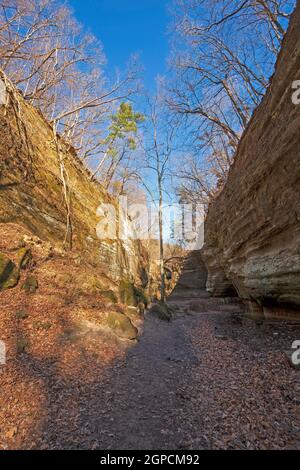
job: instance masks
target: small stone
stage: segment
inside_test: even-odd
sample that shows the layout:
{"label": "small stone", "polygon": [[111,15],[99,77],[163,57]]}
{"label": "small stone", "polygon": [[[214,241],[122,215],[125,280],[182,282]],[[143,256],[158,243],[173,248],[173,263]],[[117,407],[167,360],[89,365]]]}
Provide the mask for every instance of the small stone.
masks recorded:
{"label": "small stone", "polygon": [[3,290],[15,287],[17,284],[19,280],[19,271],[14,263],[2,253],[0,253],[0,290]]}
{"label": "small stone", "polygon": [[32,294],[35,293],[38,288],[38,282],[36,276],[32,275],[31,275],[27,277],[22,287],[22,289],[24,289],[26,293]]}
{"label": "small stone", "polygon": [[6,432],[6,438],[11,439],[16,436],[17,432],[18,434],[18,430],[17,426],[15,426],[11,428]]}
{"label": "small stone", "polygon": [[228,340],[228,337],[226,335],[222,334],[218,334],[220,333],[216,334],[215,333],[215,337],[217,340],[221,340],[224,341]]}
{"label": "small stone", "polygon": [[77,266],[81,266],[82,262],[82,260],[81,256],[77,256],[74,260],[74,264]]}
{"label": "small stone", "polygon": [[18,262],[19,269],[25,269],[28,265],[32,259],[32,254],[30,249],[25,247],[23,247],[19,249],[17,254]]}
{"label": "small stone", "polygon": [[18,319],[23,320],[27,318],[29,317],[27,316],[29,316],[27,312],[23,310],[18,310],[16,313],[17,320]]}
{"label": "small stone", "polygon": [[39,330],[48,330],[52,327],[52,323],[50,322],[46,322],[36,321],[33,323],[33,327]]}
{"label": "small stone", "polygon": [[27,339],[25,338],[18,338],[17,341],[17,352],[20,353],[24,353],[26,349],[29,345],[29,343]]}
{"label": "small stone", "polygon": [[287,350],[283,352],[285,353],[285,354],[291,367],[295,369],[296,370],[300,370],[300,364],[296,364],[295,361],[294,355],[295,351],[293,350]]}
{"label": "small stone", "polygon": [[142,316],[145,314],[145,304],[142,302],[141,301],[138,305],[139,314]]}

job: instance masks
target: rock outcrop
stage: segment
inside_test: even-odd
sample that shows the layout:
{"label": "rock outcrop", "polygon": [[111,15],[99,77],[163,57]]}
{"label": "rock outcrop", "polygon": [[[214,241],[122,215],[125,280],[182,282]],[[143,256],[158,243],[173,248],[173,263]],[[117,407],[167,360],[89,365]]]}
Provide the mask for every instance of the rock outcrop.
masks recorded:
{"label": "rock outcrop", "polygon": [[8,106],[0,105],[0,223],[11,223],[20,225],[42,240],[51,242],[55,246],[72,245],[74,249],[80,251],[81,257],[90,261],[117,283],[121,278],[143,285],[147,266],[147,254],[139,242],[131,239],[123,240],[99,239],[95,230],[101,219],[96,209],[103,203],[112,205],[115,209],[117,222],[118,212],[117,203],[102,187],[97,181],[92,181],[89,172],[76,155],[75,151],[65,142],[54,135],[53,128],[36,109],[24,101],[22,96],[0,72],[0,77],[7,84]]}
{"label": "rock outcrop", "polygon": [[225,295],[234,288],[240,297],[246,301],[254,312],[268,316],[278,315],[300,317],[300,112],[300,105],[293,104],[292,97],[293,92],[292,85],[294,81],[300,79],[300,3],[298,2],[280,53],[270,87],[261,104],[255,112],[242,138],[226,185],[222,192],[210,207],[205,226],[205,242],[203,254],[208,270],[207,288],[214,295]]}
{"label": "rock outcrop", "polygon": [[[8,99],[6,105],[0,105],[0,310],[5,312],[1,322],[2,339],[22,345],[16,351],[31,353],[34,347],[45,349],[45,343],[37,332],[44,331],[48,343],[59,341],[71,331],[90,338],[94,329],[110,330],[110,346],[116,337],[132,340],[137,337],[143,317],[127,315],[127,306],[147,305],[145,292],[148,282],[148,252],[135,237],[130,220],[119,209],[117,201],[107,193],[99,183],[93,179],[72,148],[55,133],[52,126],[35,108],[29,104],[0,71],[0,78],[5,83]],[[111,237],[104,230],[99,239],[99,224],[118,227],[119,220],[128,235],[125,240],[119,236]],[[22,322],[22,335],[26,337],[26,348],[19,332]],[[107,210],[110,216],[108,221],[105,217]],[[72,343],[72,334],[66,347]]]}

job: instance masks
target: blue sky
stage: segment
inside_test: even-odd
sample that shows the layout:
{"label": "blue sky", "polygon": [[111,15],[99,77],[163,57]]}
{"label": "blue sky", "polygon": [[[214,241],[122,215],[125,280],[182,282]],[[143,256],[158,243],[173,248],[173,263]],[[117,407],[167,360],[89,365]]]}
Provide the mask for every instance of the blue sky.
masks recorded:
{"label": "blue sky", "polygon": [[168,47],[167,28],[169,20],[167,13],[167,0],[69,0],[77,19],[100,39],[103,44],[108,63],[108,70],[112,72],[117,68],[124,68],[130,56],[136,52],[140,53],[140,61],[145,71],[144,75],[145,85],[150,92],[155,90],[155,77],[159,74],[163,74],[166,70],[166,61],[168,54]]}
{"label": "blue sky", "polygon": [[[131,55],[136,53],[140,54],[140,62],[144,70],[143,79],[146,90],[151,94],[156,92],[156,77],[167,73],[167,61],[169,53],[169,41],[167,32],[171,17],[168,13],[168,7],[172,0],[68,0],[76,18],[86,29],[91,31],[102,42],[107,61],[108,74],[112,76],[116,68],[124,69]],[[141,95],[137,100],[137,108],[143,112],[144,100]],[[153,180],[153,174],[148,174],[147,185],[155,187]]]}

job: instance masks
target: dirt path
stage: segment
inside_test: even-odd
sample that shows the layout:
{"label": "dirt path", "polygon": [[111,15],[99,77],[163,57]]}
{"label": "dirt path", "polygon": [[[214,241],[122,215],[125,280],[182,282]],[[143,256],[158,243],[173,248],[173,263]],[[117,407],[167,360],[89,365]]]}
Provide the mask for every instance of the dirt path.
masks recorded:
{"label": "dirt path", "polygon": [[[76,412],[76,423],[70,421],[70,411],[62,412],[61,423],[54,416],[46,424],[45,446],[53,448],[142,449],[184,449],[239,448],[243,449],[286,448],[300,448],[299,418],[300,390],[300,374],[289,366],[282,351],[290,346],[297,332],[300,338],[300,330],[294,327],[266,324],[259,326],[251,321],[225,311],[228,306],[219,305],[214,301],[206,300],[209,313],[193,312],[178,315],[170,324],[151,318],[146,319],[144,336],[123,358],[115,362],[107,373],[105,380],[77,390],[76,404],[80,403],[80,413]],[[65,393],[58,397],[57,409],[65,410]],[[180,310],[189,309],[192,301],[181,301]],[[193,299],[192,308],[199,301]]]}
{"label": "dirt path", "polygon": [[148,314],[145,319],[144,332],[137,344],[115,343],[113,350],[110,337],[105,344],[103,336],[86,337],[60,351],[58,346],[46,356],[24,354],[9,363],[1,373],[2,386],[0,432],[1,448],[7,449],[144,449],[279,449],[300,448],[300,372],[291,368],[283,351],[291,349],[292,342],[300,337],[300,326],[266,323],[258,324],[242,315],[238,304],[227,304],[224,299],[209,299],[203,288],[204,280],[190,263],[177,289],[169,301],[175,311],[172,322],[164,322]]}

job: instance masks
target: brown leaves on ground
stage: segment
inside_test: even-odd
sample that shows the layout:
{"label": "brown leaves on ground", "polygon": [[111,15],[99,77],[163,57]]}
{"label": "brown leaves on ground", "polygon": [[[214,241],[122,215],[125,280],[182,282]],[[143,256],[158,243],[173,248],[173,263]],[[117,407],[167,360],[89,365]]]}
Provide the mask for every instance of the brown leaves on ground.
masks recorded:
{"label": "brown leaves on ground", "polygon": [[[108,333],[96,331],[94,335],[82,328],[82,321],[88,319],[94,323],[101,322],[101,318],[111,307],[96,288],[89,290],[81,287],[86,279],[98,277],[105,287],[110,286],[106,276],[102,281],[101,272],[83,260],[78,264],[78,255],[65,253],[61,250],[55,250],[50,243],[43,242],[19,226],[12,224],[0,224],[0,250],[15,262],[19,247],[25,244],[32,250],[32,262],[25,270],[21,270],[21,277],[17,287],[0,292],[0,340],[5,342],[7,352],[6,365],[0,366],[0,383],[1,395],[0,418],[0,449],[37,448],[43,425],[51,410],[55,413],[56,394],[70,389],[75,390],[78,384],[88,384],[103,376],[105,370],[112,361],[124,354],[124,345]],[[38,280],[38,288],[35,294],[28,294],[21,288],[27,275],[34,275]],[[71,408],[73,399],[71,394],[68,401]]]}

